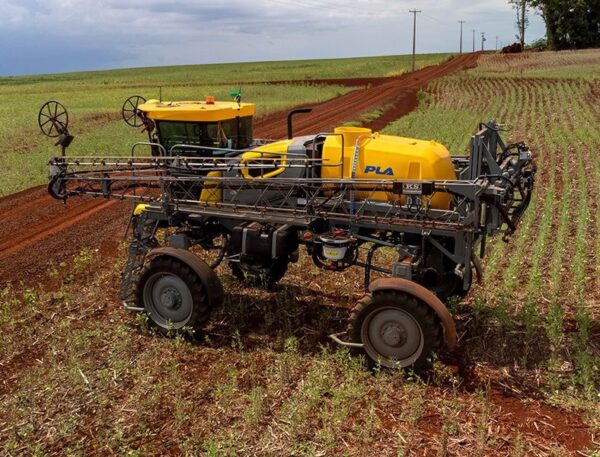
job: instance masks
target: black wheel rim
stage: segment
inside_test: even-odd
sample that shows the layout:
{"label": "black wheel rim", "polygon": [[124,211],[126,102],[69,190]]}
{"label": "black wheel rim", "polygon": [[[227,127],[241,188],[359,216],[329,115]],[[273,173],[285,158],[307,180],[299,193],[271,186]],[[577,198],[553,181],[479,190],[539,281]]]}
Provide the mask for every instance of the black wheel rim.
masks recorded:
{"label": "black wheel rim", "polygon": [[144,97],[135,95],[130,97],[124,102],[121,113],[124,120],[127,124],[133,127],[138,127],[142,126],[144,122],[142,118],[138,109],[139,105],[140,105],[146,102],[146,100]]}
{"label": "black wheel rim", "polygon": [[45,103],[41,108],[38,114],[38,124],[42,133],[46,136],[54,138],[67,131],[68,123],[69,121],[67,109],[60,103],[52,100]]}
{"label": "black wheel rim", "polygon": [[166,273],[156,273],[149,277],[144,286],[143,293],[144,305],[153,322],[159,326],[166,329],[179,329],[185,326],[190,319],[193,311],[193,297],[189,287],[181,278],[175,275]]}
{"label": "black wheel rim", "polygon": [[390,306],[376,309],[369,314],[363,322],[361,329],[361,338],[365,350],[371,359],[388,368],[401,368],[410,366],[419,358],[423,351],[424,345],[424,338],[422,329],[417,320],[408,312],[400,308]]}

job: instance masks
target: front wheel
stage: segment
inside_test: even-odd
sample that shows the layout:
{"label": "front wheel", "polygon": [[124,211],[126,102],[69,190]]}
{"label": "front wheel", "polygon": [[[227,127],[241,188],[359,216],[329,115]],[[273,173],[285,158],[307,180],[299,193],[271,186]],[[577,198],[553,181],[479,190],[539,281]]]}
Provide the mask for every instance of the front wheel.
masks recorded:
{"label": "front wheel", "polygon": [[362,343],[371,365],[378,365],[388,368],[404,368],[411,367],[417,371],[426,369],[430,364],[433,353],[438,350],[442,343],[443,330],[438,318],[429,306],[409,294],[393,290],[384,290],[362,298],[352,312],[349,332],[354,343]]}
{"label": "front wheel", "polygon": [[202,282],[195,271],[188,265],[174,258],[168,257],[157,257],[149,262],[142,272],[137,286],[136,297],[138,306],[145,309],[153,323],[162,330],[179,330],[185,327],[197,329],[210,317],[210,301]]}

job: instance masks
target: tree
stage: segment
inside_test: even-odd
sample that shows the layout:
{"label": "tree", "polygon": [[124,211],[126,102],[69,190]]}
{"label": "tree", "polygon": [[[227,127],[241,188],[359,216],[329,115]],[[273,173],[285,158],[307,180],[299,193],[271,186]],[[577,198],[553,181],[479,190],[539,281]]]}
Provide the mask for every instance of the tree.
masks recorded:
{"label": "tree", "polygon": [[545,22],[548,44],[552,49],[574,49],[600,46],[600,0],[532,0],[531,5],[539,10]]}
{"label": "tree", "polygon": [[516,11],[517,18],[517,22],[516,22],[518,33],[516,37],[519,41],[523,49],[525,45],[525,31],[529,23],[528,15],[528,11],[531,0],[509,0],[509,2]]}

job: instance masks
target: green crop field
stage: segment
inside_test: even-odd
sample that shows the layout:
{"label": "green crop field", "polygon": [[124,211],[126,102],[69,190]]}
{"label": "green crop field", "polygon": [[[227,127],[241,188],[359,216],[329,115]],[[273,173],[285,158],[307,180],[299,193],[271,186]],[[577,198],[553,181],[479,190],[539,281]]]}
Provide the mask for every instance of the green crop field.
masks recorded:
{"label": "green crop field", "polygon": [[[303,60],[194,65],[165,67],[153,67],[70,73],[13,77],[0,77],[0,85],[15,86],[42,83],[68,83],[72,85],[96,87],[100,85],[123,86],[130,88],[156,88],[160,85],[173,87],[180,85],[193,85],[197,83],[201,85],[221,84],[236,82],[240,83],[272,81],[365,77],[392,76],[411,70],[412,55],[401,55],[397,56],[365,57],[334,59]],[[448,53],[420,54],[416,56],[416,64],[417,68],[433,65],[453,55]]]}
{"label": "green crop field", "polygon": [[[600,51],[527,54],[514,58],[510,56],[486,56],[477,68],[459,76],[448,77],[435,81],[423,96],[420,108],[387,127],[386,132],[424,138],[436,138],[457,154],[466,153],[469,137],[464,134],[479,122],[494,118],[505,124],[509,140],[525,140],[536,154],[538,173],[534,197],[515,239],[507,244],[496,238],[486,261],[485,282],[472,296],[471,304],[477,312],[492,319],[496,326],[493,332],[501,340],[495,340],[490,333],[483,344],[474,348],[479,362],[490,351],[488,362],[516,360],[525,371],[546,368],[542,376],[549,396],[559,401],[574,401],[578,390],[591,402],[598,400],[599,372],[598,322],[600,318],[600,163],[600,98],[598,66]],[[510,344],[501,345],[502,335],[513,335]]]}
{"label": "green crop field", "polygon": [[[394,371],[368,371],[356,357],[328,342],[327,334],[343,330],[349,311],[361,296],[362,270],[353,267],[342,274],[324,273],[304,254],[274,291],[249,288],[235,281],[226,267],[218,267],[226,292],[225,304],[216,311],[201,341],[183,337],[165,338],[155,334],[143,317],[124,312],[114,293],[126,252],[123,246],[117,265],[107,265],[94,248],[86,249],[69,265],[57,265],[48,276],[62,279],[57,290],[13,286],[0,289],[0,369],[6,378],[0,384],[0,453],[11,455],[258,455],[323,455],[598,456],[600,429],[600,85],[597,69],[600,50],[577,52],[482,56],[478,68],[436,80],[419,94],[419,108],[388,126],[384,132],[440,141],[456,154],[466,154],[470,136],[479,122],[494,118],[507,126],[506,140],[528,142],[539,166],[534,196],[516,235],[506,244],[498,237],[490,241],[483,279],[462,303],[453,303],[460,339],[458,354],[442,354],[428,379]],[[135,135],[113,119],[107,124],[91,115],[109,111],[133,91],[111,87],[70,92],[68,81],[0,85],[0,93],[14,91],[12,103],[30,111],[1,135],[20,135],[30,148],[0,156],[0,165],[16,167],[25,174],[32,156],[40,168],[28,177],[32,182],[42,182],[43,159],[54,151],[39,139],[27,144],[29,123],[35,123],[36,106],[51,94],[48,87],[63,87],[59,97],[71,108],[66,96],[72,94],[79,122],[78,153],[94,147],[111,151],[113,134],[123,146]],[[324,99],[346,90],[336,86],[248,86],[246,99],[252,99],[258,90],[269,104],[263,113],[306,100]],[[202,91],[184,85],[168,90],[177,98]],[[27,185],[1,176],[5,192]],[[230,89],[214,85],[217,97]],[[292,90],[298,90],[295,101],[286,104]],[[27,92],[40,83],[39,93]]]}

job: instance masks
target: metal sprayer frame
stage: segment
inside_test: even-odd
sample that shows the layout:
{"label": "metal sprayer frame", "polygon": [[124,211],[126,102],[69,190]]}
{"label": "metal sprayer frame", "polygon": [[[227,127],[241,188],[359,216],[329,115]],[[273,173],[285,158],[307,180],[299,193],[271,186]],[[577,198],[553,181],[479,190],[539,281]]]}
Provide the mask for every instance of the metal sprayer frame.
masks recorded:
{"label": "metal sprayer frame", "polygon": [[[260,154],[254,163],[245,163],[243,151],[175,144],[168,153],[161,145],[142,143],[151,147],[159,146],[160,156],[150,157],[133,156],[135,148],[143,144],[134,144],[131,157],[55,157],[50,162],[50,191],[55,197],[65,199],[78,194],[148,203],[145,211],[157,219],[170,220],[175,216],[234,221],[252,221],[308,228],[317,220],[325,220],[332,226],[343,226],[358,234],[361,229],[399,234],[410,233],[420,235],[455,263],[463,267],[465,288],[470,287],[474,245],[478,240],[482,240],[481,255],[486,236],[502,231],[513,231],[520,217],[504,205],[508,194],[517,185],[510,180],[531,162],[531,152],[521,148],[514,152],[515,145],[506,146],[498,134],[500,128],[491,121],[472,137],[470,157],[452,157],[458,179],[452,180],[334,179],[316,178],[317,167],[339,167],[343,177],[344,157],[343,135],[340,161],[332,163],[303,154],[250,151]],[[267,168],[305,168],[304,178],[263,177]],[[450,210],[431,208],[431,199],[438,193],[450,194],[454,202]],[[213,157],[187,157],[174,155],[176,150],[213,152]],[[318,140],[332,134],[321,133],[312,138],[313,151]],[[450,252],[441,240],[452,238],[454,247]],[[258,171],[252,179],[238,176],[243,172]],[[202,189],[210,197],[200,201],[197,194]],[[511,158],[511,175],[502,163]],[[210,172],[221,172],[223,176],[206,176]],[[388,199],[375,198],[385,192]]]}

